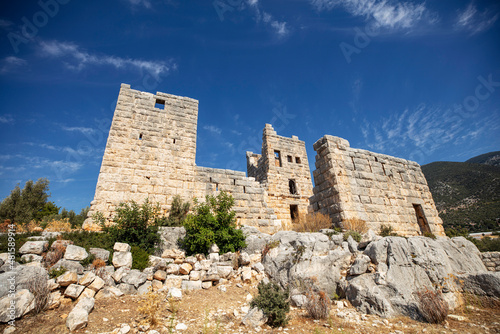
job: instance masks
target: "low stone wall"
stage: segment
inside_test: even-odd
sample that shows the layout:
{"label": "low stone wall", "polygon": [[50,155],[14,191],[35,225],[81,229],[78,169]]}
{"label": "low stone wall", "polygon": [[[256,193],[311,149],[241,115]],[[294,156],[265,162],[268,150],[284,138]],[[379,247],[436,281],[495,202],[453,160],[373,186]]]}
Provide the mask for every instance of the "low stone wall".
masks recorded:
{"label": "low stone wall", "polygon": [[485,253],[481,253],[481,258],[484,264],[489,271],[494,271],[499,272],[500,270],[500,252],[483,252]]}

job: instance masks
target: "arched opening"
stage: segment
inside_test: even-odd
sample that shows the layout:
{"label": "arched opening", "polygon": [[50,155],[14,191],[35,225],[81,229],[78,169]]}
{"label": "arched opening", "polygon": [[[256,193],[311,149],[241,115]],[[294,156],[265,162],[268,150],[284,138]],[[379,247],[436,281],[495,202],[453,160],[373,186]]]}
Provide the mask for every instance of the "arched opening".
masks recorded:
{"label": "arched opening", "polygon": [[289,190],[290,194],[296,195],[297,193],[297,188],[295,180],[291,179],[289,181]]}

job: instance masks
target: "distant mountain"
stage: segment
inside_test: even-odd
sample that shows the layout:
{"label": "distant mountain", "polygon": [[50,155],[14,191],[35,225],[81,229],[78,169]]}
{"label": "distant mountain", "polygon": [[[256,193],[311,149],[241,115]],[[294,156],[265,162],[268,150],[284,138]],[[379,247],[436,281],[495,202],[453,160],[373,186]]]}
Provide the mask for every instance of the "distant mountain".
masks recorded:
{"label": "distant mountain", "polygon": [[470,159],[466,162],[436,162],[421,166],[426,178],[435,203],[445,228],[453,228],[458,229],[465,228],[471,232],[476,232],[492,230],[498,230],[500,221],[500,166],[492,163],[500,164],[500,152],[490,152]]}
{"label": "distant mountain", "polygon": [[496,151],[477,156],[466,161],[468,163],[476,163],[489,165],[496,166],[500,166],[500,151]]}

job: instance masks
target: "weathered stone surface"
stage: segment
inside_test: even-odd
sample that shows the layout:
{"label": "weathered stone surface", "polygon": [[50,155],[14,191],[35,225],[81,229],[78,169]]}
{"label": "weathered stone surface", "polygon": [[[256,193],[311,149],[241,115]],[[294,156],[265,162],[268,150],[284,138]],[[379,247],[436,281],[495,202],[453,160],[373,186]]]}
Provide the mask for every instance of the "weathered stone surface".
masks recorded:
{"label": "weathered stone surface", "polygon": [[94,280],[97,276],[91,271],[90,271],[86,273],[79,279],[78,284],[85,286],[89,286]]}
{"label": "weathered stone surface", "polygon": [[182,290],[178,288],[173,287],[169,289],[167,294],[167,298],[173,298],[178,300],[182,299]]}
{"label": "weathered stone surface", "polygon": [[121,282],[124,283],[130,284],[137,288],[141,285],[146,282],[147,278],[147,275],[136,269],[132,269],[128,274],[123,277],[122,276]]}
{"label": "weathered stone surface", "polygon": [[127,275],[131,270],[130,268],[126,267],[119,267],[112,275],[112,277],[116,283],[120,283],[123,277]]}
{"label": "weathered stone surface", "polygon": [[57,277],[56,281],[60,286],[65,287],[70,286],[68,285],[74,284],[78,282],[78,277],[76,272],[70,271],[64,273],[58,277]]}
{"label": "weathered stone surface", "polygon": [[153,280],[151,283],[153,284],[151,285],[153,289],[153,291],[157,291],[163,288],[163,282],[158,280]]}
{"label": "weathered stone surface", "polygon": [[171,274],[175,275],[179,274],[179,272],[180,266],[177,264],[175,264],[171,263],[173,264],[168,264],[166,270],[167,268],[167,274]]}
{"label": "weathered stone surface", "polygon": [[300,308],[304,306],[307,302],[307,297],[304,295],[301,294],[297,295],[293,295],[291,298],[292,305],[293,305]]}
{"label": "weathered stone surface", "polygon": [[54,309],[59,307],[61,303],[61,301],[62,295],[60,291],[54,291],[50,293],[48,303],[48,309]]}
{"label": "weathered stone surface", "polygon": [[233,268],[230,266],[217,266],[217,274],[222,278],[228,278],[231,274],[233,272]]}
{"label": "weathered stone surface", "polygon": [[177,249],[165,249],[163,253],[162,254],[162,258],[179,259],[184,259],[185,257],[185,252],[181,250]]}
{"label": "weathered stone surface", "polygon": [[246,266],[250,264],[251,260],[251,259],[248,253],[244,252],[241,252],[238,259],[238,262],[240,266]]}
{"label": "weathered stone surface", "polygon": [[98,291],[95,298],[97,299],[115,297],[119,297],[124,295],[124,293],[119,289],[115,287],[107,286]]}
{"label": "weathered stone surface", "polygon": [[49,245],[48,241],[43,240],[45,241],[28,241],[22,245],[18,252],[21,254],[35,254],[40,255],[44,252],[48,250]]}
{"label": "weathered stone surface", "polygon": [[77,261],[62,259],[55,264],[51,268],[57,269],[58,268],[64,268],[68,271],[73,271],[77,273],[78,274],[83,274],[84,270],[83,266]]}
{"label": "weathered stone surface", "polygon": [[0,298],[8,294],[11,284],[15,284],[16,290],[19,290],[27,288],[29,283],[36,278],[39,277],[46,280],[48,277],[47,272],[44,268],[40,267],[33,267],[25,265],[20,265],[15,267],[13,271],[10,271],[10,265],[6,264],[7,267],[9,267],[8,271],[0,274]]}
{"label": "weathered stone surface", "polygon": [[85,288],[78,298],[77,300],[79,301],[83,299],[84,298],[94,298],[96,294],[96,290],[95,292],[94,290],[89,288]]}
{"label": "weathered stone surface", "polygon": [[59,248],[59,249],[64,248],[64,249],[69,245],[73,245],[73,241],[69,240],[55,240],[52,244],[50,248],[51,250],[55,250]]}
{"label": "weathered stone surface", "polygon": [[183,290],[198,290],[202,288],[201,281],[191,281],[183,280],[181,285]]}
{"label": "weathered stone surface", "polygon": [[161,248],[165,250],[168,249],[177,249],[179,248],[178,244],[178,240],[184,238],[186,234],[185,228],[183,226],[179,227],[160,227],[159,232],[161,239]]}
{"label": "weathered stone surface", "polygon": [[75,284],[71,284],[65,289],[64,294],[64,296],[74,299],[78,298],[85,288],[86,287],[81,285]]}
{"label": "weathered stone surface", "polygon": [[128,252],[114,252],[112,262],[114,267],[117,268],[125,267],[130,268],[132,267],[133,258],[132,257],[132,253],[127,251]]}
{"label": "weathered stone surface", "polygon": [[193,281],[195,281],[200,280],[202,276],[202,272],[200,271],[194,271],[194,270],[190,272],[189,279]]}
{"label": "weathered stone surface", "polygon": [[89,252],[95,256],[95,258],[100,259],[106,262],[109,260],[110,252],[107,250],[100,248],[91,248],[90,247]]}
{"label": "weathered stone surface", "polygon": [[209,253],[219,253],[219,248],[215,243],[211,245],[209,249]]}
{"label": "weathered stone surface", "polygon": [[80,300],[77,304],[69,314],[66,320],[66,326],[72,331],[83,328],[87,325],[88,321],[88,317],[94,306],[94,298],[85,298]]}
{"label": "weathered stone surface", "polygon": [[254,307],[243,317],[242,322],[243,325],[254,328],[264,325],[267,320],[267,318],[264,314],[259,308],[255,307]]}
{"label": "weathered stone surface", "polygon": [[131,250],[131,246],[129,244],[125,243],[116,242],[114,245],[113,250],[116,252],[130,252]]}
{"label": "weathered stone surface", "polygon": [[369,257],[368,256],[363,254],[358,254],[353,264],[350,269],[349,273],[352,275],[358,275],[366,273],[366,272],[371,261]]}
{"label": "weathered stone surface", "polygon": [[[401,235],[419,235],[426,230],[440,236],[444,236],[444,230],[426,181],[419,165],[415,162],[375,153],[364,150],[351,148],[347,140],[337,137],[327,135],[318,140],[314,145],[316,153],[316,169],[313,173],[315,182],[314,195],[310,200],[314,211],[319,211],[330,216],[335,224],[350,219],[360,219],[365,221],[369,228],[378,231],[383,224],[392,227],[395,232]],[[426,215],[418,222],[416,208],[420,209]]]}
{"label": "weathered stone surface", "polygon": [[105,281],[101,278],[97,276],[93,281],[93,282],[87,287],[97,292],[98,291],[104,287],[105,283]]}
{"label": "weathered stone surface", "polygon": [[496,298],[500,298],[500,272],[486,272],[482,273],[468,274],[458,275],[457,278],[461,283],[462,289],[468,292],[478,295],[491,297]]}
{"label": "weathered stone surface", "polygon": [[34,254],[26,254],[22,256],[21,257],[21,261],[25,263],[34,262],[42,262],[43,258],[42,256]]}
{"label": "weathered stone surface", "polygon": [[81,261],[87,258],[88,254],[84,248],[82,247],[77,246],[73,245],[68,245],[66,248],[66,253],[65,251],[64,259],[68,260],[77,261]]}
{"label": "weathered stone surface", "polygon": [[124,294],[129,295],[135,294],[137,293],[137,289],[133,285],[125,283],[121,283],[117,286],[120,291],[122,291]]}
{"label": "weathered stone surface", "polygon": [[188,263],[183,263],[179,268],[179,273],[183,275],[189,275],[192,269],[192,266]]}
{"label": "weathered stone surface", "polygon": [[137,294],[139,295],[143,295],[148,293],[152,287],[152,283],[150,281],[146,281],[145,283],[140,286],[137,290]]}
{"label": "weathered stone surface", "polygon": [[[25,289],[20,290],[16,291],[12,299],[8,294],[0,299],[0,322],[3,323],[19,318],[33,309],[33,303],[34,296],[29,290]],[[15,304],[10,304],[12,300]],[[11,313],[12,308],[15,310]]]}
{"label": "weathered stone surface", "polygon": [[53,291],[59,288],[60,287],[58,283],[56,283],[56,279],[54,277],[53,279],[49,279],[47,282],[47,285],[50,291]]}
{"label": "weathered stone surface", "polygon": [[157,280],[163,281],[165,280],[167,276],[167,272],[166,272],[163,270],[157,270],[154,274],[153,278]]}

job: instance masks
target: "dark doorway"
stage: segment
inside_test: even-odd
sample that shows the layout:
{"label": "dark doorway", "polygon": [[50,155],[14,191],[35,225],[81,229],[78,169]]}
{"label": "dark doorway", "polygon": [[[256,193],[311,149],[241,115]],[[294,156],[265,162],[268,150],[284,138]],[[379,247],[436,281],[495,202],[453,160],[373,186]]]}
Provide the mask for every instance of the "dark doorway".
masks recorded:
{"label": "dark doorway", "polygon": [[430,228],[428,223],[421,205],[417,204],[413,204],[413,206],[415,210],[418,224],[420,228],[422,234],[429,233],[430,233]]}
{"label": "dark doorway", "polygon": [[282,167],[282,164],[280,151],[276,151],[275,149],[274,153],[275,159],[275,166],[280,167]]}
{"label": "dark doorway", "polygon": [[299,215],[298,205],[290,205],[290,212],[291,220],[293,221],[297,219],[298,219]]}
{"label": "dark doorway", "polygon": [[289,190],[290,194],[296,195],[297,193],[297,189],[295,180],[291,179],[290,181],[289,179]]}

